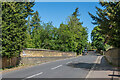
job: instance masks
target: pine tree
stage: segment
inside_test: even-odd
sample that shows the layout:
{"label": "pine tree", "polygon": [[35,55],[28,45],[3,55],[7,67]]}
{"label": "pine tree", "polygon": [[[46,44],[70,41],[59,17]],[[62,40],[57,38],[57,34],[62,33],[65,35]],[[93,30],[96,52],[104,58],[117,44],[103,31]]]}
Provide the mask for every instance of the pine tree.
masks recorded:
{"label": "pine tree", "polygon": [[65,51],[69,51],[76,52],[79,54],[80,52],[81,54],[84,49],[87,43],[87,32],[86,28],[82,26],[82,23],[78,20],[81,20],[77,17],[79,17],[78,9],[77,7],[71,16],[69,16],[69,19],[67,24],[62,24],[64,23],[60,24],[60,28],[58,30],[58,39],[57,43],[59,44],[59,50]]}
{"label": "pine tree", "polygon": [[41,25],[40,24],[41,20],[40,22],[40,19],[38,11],[36,11],[33,16],[31,20],[31,23],[30,23],[32,27],[32,32],[31,37],[33,44],[34,48],[40,48],[40,37],[39,30]]}
{"label": "pine tree", "polygon": [[27,32],[30,36],[32,32],[32,27],[30,21],[30,17],[28,17],[27,24]]}
{"label": "pine tree", "polygon": [[2,26],[1,28],[2,22],[2,4],[1,6],[2,2],[0,0],[0,56],[1,58],[2,50],[2,32],[1,30]]}
{"label": "pine tree", "polygon": [[33,10],[30,8],[33,7],[34,3],[35,2],[2,2],[2,57],[6,56],[7,57],[19,56],[22,49],[24,48],[26,35],[25,36],[26,32],[26,28],[27,28],[25,25],[27,21],[26,20],[27,16],[32,14]]}
{"label": "pine tree", "polygon": [[26,27],[27,26],[26,34],[27,38],[26,39],[26,43],[25,47],[28,48],[33,48],[33,42],[31,41],[33,41],[31,37],[33,36],[31,36],[32,34],[32,26],[30,25],[31,23],[30,24],[31,20],[30,22],[30,17],[28,17],[27,23]]}
{"label": "pine tree", "polygon": [[73,42],[74,43],[70,45],[75,46],[77,47],[73,49],[75,50],[73,51],[76,51],[78,53],[82,53],[82,52],[84,49],[87,43],[87,33],[86,29],[88,29],[82,26],[82,22],[79,22],[80,18],[78,17],[80,16],[78,11],[78,7],[77,9],[76,7],[75,12],[73,12],[72,17],[71,15],[70,19],[68,23],[69,28],[70,26],[70,32],[73,33],[74,36],[72,38]]}
{"label": "pine tree", "polygon": [[104,44],[105,38],[106,37],[100,34],[101,29],[97,26],[92,30],[91,36],[92,44],[92,46],[96,46],[95,47],[98,51],[103,50],[105,50],[105,45]]}
{"label": "pine tree", "polygon": [[102,29],[100,33],[102,34],[100,35],[104,35],[106,36],[105,38],[105,42],[103,43],[106,43],[112,46],[116,47],[120,47],[120,43],[119,45],[120,41],[120,35],[119,37],[120,31],[120,26],[119,28],[120,24],[120,1],[118,2],[100,2],[100,5],[105,8],[101,9],[97,7],[96,6],[97,11],[97,13],[96,11],[97,16],[91,15],[93,14],[89,13],[92,18],[92,19],[95,21],[91,23],[99,25],[99,28]]}

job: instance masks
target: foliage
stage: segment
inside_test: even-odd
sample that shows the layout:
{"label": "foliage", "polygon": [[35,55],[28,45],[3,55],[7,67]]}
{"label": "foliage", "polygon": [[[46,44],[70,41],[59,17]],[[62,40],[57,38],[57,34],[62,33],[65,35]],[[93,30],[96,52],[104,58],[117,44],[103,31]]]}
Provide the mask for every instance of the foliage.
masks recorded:
{"label": "foliage", "polygon": [[72,35],[71,40],[69,41],[71,41],[69,46],[73,48],[71,48],[72,50],[73,51],[74,51],[78,53],[82,53],[82,52],[86,46],[87,42],[87,36],[88,38],[87,33],[87,28],[82,26],[82,23],[78,21],[81,20],[77,17],[79,17],[78,11],[78,7],[77,9],[76,7],[75,12],[73,12],[72,16],[69,17],[68,25],[70,32]]}
{"label": "foliage", "polygon": [[87,44],[87,28],[82,26],[82,23],[78,20],[80,20],[79,17],[78,8],[75,9],[75,11],[69,18],[68,22],[65,24],[61,23],[59,28],[54,27],[52,24],[52,22],[44,23],[40,20],[39,14],[37,11],[33,13],[32,14],[33,10],[31,9],[34,5],[34,2],[3,2],[2,5],[2,54],[3,58],[5,56],[10,58],[11,57],[16,56],[20,56],[20,52],[21,52],[23,48],[40,48],[56,50],[65,51],[70,51],[80,53],[83,51]]}
{"label": "foliage", "polygon": [[31,34],[32,32],[31,37],[32,41],[34,45],[32,46],[35,48],[40,48],[40,38],[39,40],[40,36],[39,30],[41,25],[40,26],[40,22],[41,22],[39,17],[39,13],[36,11],[33,16],[30,24],[31,28]]}
{"label": "foliage", "polygon": [[[82,24],[79,20],[78,16],[79,16],[78,12],[78,8],[77,7],[74,13],[70,16],[69,17],[68,23],[66,24],[61,23],[59,28],[54,27],[52,24],[52,22],[46,23],[44,23],[40,24],[39,16],[38,13],[35,13],[32,18],[30,23],[31,25],[29,25],[28,23],[29,28],[31,26],[32,28],[30,32],[28,27],[27,33],[29,33],[28,39],[31,35],[31,38],[28,40],[32,40],[32,46],[31,46],[28,44],[27,43],[27,47],[31,47],[32,48],[34,45],[34,48],[39,48],[50,49],[64,51],[70,51],[74,52],[81,53],[84,49],[87,43],[87,28],[82,26]],[[34,27],[34,25],[35,25],[37,28]],[[33,26],[32,24],[34,23],[34,24]],[[35,16],[36,15],[38,16]],[[37,19],[34,19],[35,18]],[[30,34],[31,33],[33,34]]]}
{"label": "foliage", "polygon": [[2,5],[1,7],[2,2],[0,0],[0,56],[1,58],[2,50],[2,30],[1,32],[2,26],[1,28],[2,22]]}
{"label": "foliage", "polygon": [[91,36],[92,44],[91,45],[95,47],[98,51],[103,50],[105,50],[105,44],[104,46],[105,36],[101,35],[100,33],[101,29],[97,26],[92,30]]}
{"label": "foliage", "polygon": [[34,3],[35,2],[2,2],[2,57],[6,56],[9,57],[15,56],[19,56],[19,55],[21,51],[24,47],[26,37],[25,33],[26,35],[26,28],[27,28],[25,24],[26,23],[26,19],[28,15],[32,15],[33,10],[30,8],[33,7]]}
{"label": "foliage", "polygon": [[116,47],[120,47],[120,43],[119,45],[120,41],[120,35],[119,37],[120,31],[120,1],[118,2],[114,2],[115,1],[111,2],[100,2],[100,4],[103,8],[101,9],[97,7],[96,6],[97,11],[97,13],[96,11],[97,16],[95,16],[90,13],[89,13],[92,18],[92,19],[95,21],[91,23],[99,25],[99,27],[101,30],[100,34],[103,35],[105,35],[105,39],[104,43],[106,43],[112,46]]}
{"label": "foliage", "polygon": [[87,50],[92,50],[93,48],[90,42],[88,42],[86,48],[87,46]]}

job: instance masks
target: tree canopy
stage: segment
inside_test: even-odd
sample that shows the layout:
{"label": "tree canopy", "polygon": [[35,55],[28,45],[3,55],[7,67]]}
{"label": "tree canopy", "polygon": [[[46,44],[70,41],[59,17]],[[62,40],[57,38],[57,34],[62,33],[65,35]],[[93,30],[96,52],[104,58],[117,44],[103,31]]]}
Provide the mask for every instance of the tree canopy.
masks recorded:
{"label": "tree canopy", "polygon": [[26,20],[26,19],[28,15],[32,15],[33,10],[30,8],[33,7],[34,3],[35,2],[2,2],[2,54],[3,58],[5,56],[10,57],[15,56],[19,56],[19,55],[21,51],[24,47],[26,37],[25,33],[26,35],[26,25],[25,25],[27,21]]}
{"label": "tree canopy", "polygon": [[80,22],[80,17],[79,12],[77,7],[74,12],[68,17],[69,19],[66,24],[62,23],[60,24],[59,29],[52,25],[52,22],[45,23],[41,21],[38,11],[34,12],[32,9],[33,5],[34,7],[34,2],[2,2],[2,39],[1,37],[2,43],[2,53],[2,57],[8,57],[10,58],[16,56],[16,57],[20,56],[21,51],[25,48],[39,48],[57,50],[64,51],[68,51],[77,52],[78,54],[82,53],[82,52],[87,45],[87,36],[88,38],[87,28],[82,26],[82,22]]}
{"label": "tree canopy", "polygon": [[102,9],[97,7],[96,6],[97,11],[97,13],[96,11],[97,16],[93,15],[90,13],[89,13],[92,18],[92,19],[95,21],[91,23],[96,24],[97,24],[101,30],[100,33],[100,34],[105,36],[105,40],[104,43],[106,43],[114,47],[120,47],[120,35],[119,37],[120,31],[120,1],[118,2],[114,2],[114,1],[112,2],[100,2],[100,4],[103,8]]}
{"label": "tree canopy", "polygon": [[[64,51],[70,51],[80,53],[83,51],[87,43],[87,28],[82,26],[82,23],[78,21],[81,20],[77,17],[79,17],[78,9],[77,7],[71,16],[69,16],[69,19],[66,24],[61,23],[59,28],[54,27],[52,24],[52,22],[44,23],[45,22],[40,23],[40,21],[38,13],[35,13],[32,18],[31,21],[28,21],[28,25],[29,24],[32,24],[30,25],[28,26],[33,28],[31,29],[29,29],[29,27],[27,33],[31,36],[27,36],[31,38],[27,40],[32,40],[32,44],[34,46],[30,46],[28,43],[27,46],[29,48],[39,48],[50,49]],[[34,26],[35,25],[37,28],[34,27]],[[34,25],[33,24],[32,26],[33,23],[34,22]],[[31,41],[29,41],[30,42],[31,44]],[[35,16],[36,15],[38,16]],[[34,19],[35,18],[37,19]],[[29,31],[30,30],[32,31]]]}
{"label": "tree canopy", "polygon": [[99,26],[97,26],[93,28],[95,29],[92,30],[91,36],[92,44],[91,45],[99,51],[101,50],[105,50],[105,44],[104,46],[105,36],[104,36],[100,34],[101,28],[100,30]]}

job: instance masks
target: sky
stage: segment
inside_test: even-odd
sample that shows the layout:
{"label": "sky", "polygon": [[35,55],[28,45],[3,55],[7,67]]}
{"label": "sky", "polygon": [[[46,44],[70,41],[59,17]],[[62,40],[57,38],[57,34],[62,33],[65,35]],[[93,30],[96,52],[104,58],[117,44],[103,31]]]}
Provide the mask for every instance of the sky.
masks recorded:
{"label": "sky", "polygon": [[91,14],[96,15],[96,11],[95,7],[98,6],[96,7],[101,7],[99,3],[97,2],[35,2],[35,4],[33,8],[31,8],[35,11],[38,11],[39,13],[40,18],[41,16],[41,21],[47,23],[47,22],[51,22],[52,20],[53,25],[58,28],[62,22],[65,23],[67,21],[68,17],[68,16],[72,15],[72,14],[78,6],[79,10],[80,17],[80,22],[83,22],[82,26],[83,24],[83,26],[88,28],[88,41],[92,42],[91,41],[90,36],[91,38],[91,32],[95,26],[95,25],[92,24],[91,21],[92,23],[92,19],[89,15],[88,12],[93,13]]}

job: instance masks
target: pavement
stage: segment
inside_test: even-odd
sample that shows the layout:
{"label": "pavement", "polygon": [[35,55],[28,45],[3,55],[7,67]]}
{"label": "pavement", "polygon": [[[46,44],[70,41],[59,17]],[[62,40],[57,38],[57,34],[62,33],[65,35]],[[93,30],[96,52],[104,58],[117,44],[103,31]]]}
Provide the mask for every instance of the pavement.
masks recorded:
{"label": "pavement", "polygon": [[27,80],[31,79],[38,80],[44,80],[44,79],[46,80],[51,79],[51,80],[55,79],[55,80],[57,79],[62,80],[66,79],[71,80],[69,79],[74,80],[94,80],[92,79],[97,80],[95,79],[104,80],[102,79],[109,80],[115,80],[117,78],[118,80],[118,76],[114,76],[114,75],[118,75],[117,71],[115,71],[114,67],[113,67],[107,63],[107,62],[104,57],[93,52],[89,52],[89,54],[88,55],[80,56],[73,58],[61,60],[58,60],[53,62],[49,62],[42,64],[38,65],[28,68],[21,69],[12,71],[11,72],[3,73],[2,76],[3,79],[1,80]]}

